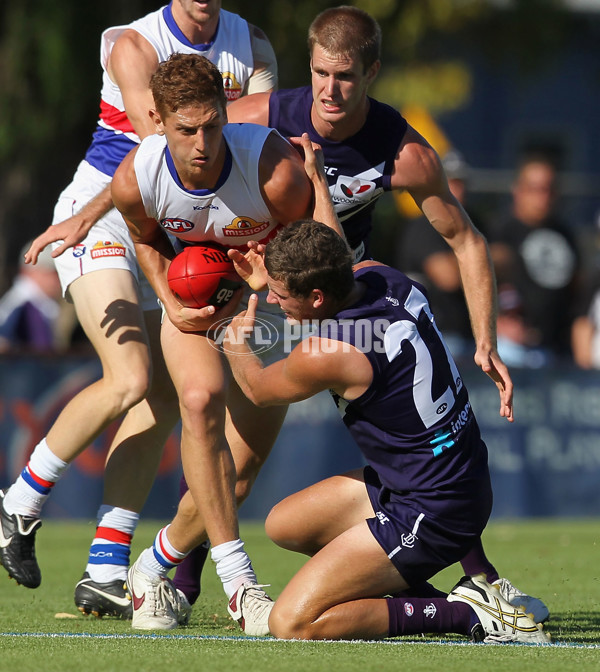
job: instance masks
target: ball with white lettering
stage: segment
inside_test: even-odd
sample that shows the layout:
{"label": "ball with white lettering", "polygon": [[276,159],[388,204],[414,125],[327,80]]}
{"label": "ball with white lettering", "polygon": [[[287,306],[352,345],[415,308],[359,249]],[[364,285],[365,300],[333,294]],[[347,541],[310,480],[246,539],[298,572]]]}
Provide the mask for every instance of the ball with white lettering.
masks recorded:
{"label": "ball with white lettering", "polygon": [[201,308],[210,305],[220,308],[227,304],[236,290],[242,286],[242,282],[227,254],[226,248],[214,243],[203,243],[188,246],[172,260],[167,272],[168,285],[176,298],[185,307]]}

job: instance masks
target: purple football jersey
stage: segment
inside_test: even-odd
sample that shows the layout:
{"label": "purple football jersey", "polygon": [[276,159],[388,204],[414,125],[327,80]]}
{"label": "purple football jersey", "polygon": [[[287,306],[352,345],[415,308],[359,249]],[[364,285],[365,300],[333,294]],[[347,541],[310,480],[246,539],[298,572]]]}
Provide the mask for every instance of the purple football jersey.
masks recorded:
{"label": "purple football jersey", "polygon": [[465,386],[432,316],[424,288],[397,270],[383,265],[359,269],[354,276],[368,287],[359,302],[337,314],[334,319],[321,323],[321,336],[349,343],[365,354],[373,368],[373,381],[364,394],[350,402],[333,395],[346,424],[369,464],[377,471],[384,486],[396,492],[445,492],[463,492],[487,475],[487,449],[481,438]]}
{"label": "purple football jersey", "polygon": [[331,141],[320,136],[314,128],[311,120],[312,88],[308,87],[280,90],[271,94],[269,104],[269,125],[286,137],[300,136],[306,131],[311,140],[321,145],[323,151],[326,175],[335,208],[350,245],[356,253],[355,259],[368,258],[372,213],[377,200],[383,192],[391,189],[391,176],[396,155],[407,128],[407,123],[401,115],[390,106],[369,98],[369,110],[366,122],[359,132],[341,142]]}

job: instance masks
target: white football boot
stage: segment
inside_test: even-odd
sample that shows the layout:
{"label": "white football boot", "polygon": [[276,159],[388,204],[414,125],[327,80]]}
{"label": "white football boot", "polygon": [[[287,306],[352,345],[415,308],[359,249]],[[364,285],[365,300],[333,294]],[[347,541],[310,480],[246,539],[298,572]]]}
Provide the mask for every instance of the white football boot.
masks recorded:
{"label": "white football boot", "polygon": [[536,623],[544,623],[549,617],[549,611],[546,605],[538,598],[526,594],[519,590],[506,578],[501,578],[490,585],[497,586],[503,598],[512,605],[522,610],[527,614],[531,616]]}
{"label": "white football boot", "polygon": [[550,644],[550,636],[542,630],[542,626],[535,623],[529,616],[506,601],[502,596],[498,588],[488,583],[482,574],[471,577],[463,577],[452,590],[447,599],[451,602],[456,601],[468,604],[472,608],[479,619],[486,634],[484,642],[489,643],[517,642],[535,644]]}
{"label": "white football boot", "polygon": [[270,634],[268,622],[270,613],[274,605],[274,601],[261,589],[265,586],[246,582],[233,594],[229,601],[228,610],[229,614],[240,626],[247,635],[262,636]]}
{"label": "white football boot", "polygon": [[141,571],[138,566],[139,560],[130,567],[127,577],[127,586],[131,596],[133,609],[132,622],[132,628],[146,630],[167,630],[175,628],[179,625],[178,618],[180,607],[180,599],[175,588],[170,579],[163,577],[152,577]]}

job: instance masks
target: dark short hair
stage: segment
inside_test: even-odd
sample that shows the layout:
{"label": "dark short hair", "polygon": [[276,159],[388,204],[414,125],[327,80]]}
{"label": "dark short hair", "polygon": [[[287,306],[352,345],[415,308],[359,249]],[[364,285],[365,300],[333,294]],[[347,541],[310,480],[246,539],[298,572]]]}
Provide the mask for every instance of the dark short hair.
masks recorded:
{"label": "dark short hair", "polygon": [[366,12],[355,7],[342,5],[338,7],[327,9],[320,13],[313,21],[309,28],[308,39],[309,52],[311,56],[316,43],[330,55],[358,56],[362,62],[365,72],[380,58],[381,46],[381,30],[377,21]]}
{"label": "dark short hair", "polygon": [[299,220],[286,227],[267,245],[265,255],[265,266],[271,278],[284,283],[292,296],[306,298],[313,289],[319,289],[336,300],[343,300],[353,287],[354,278],[352,269],[353,259],[348,245],[334,230],[319,222],[312,220]]}
{"label": "dark short hair", "polygon": [[174,53],[165,61],[160,64],[150,80],[150,87],[158,113],[162,116],[167,114],[176,112],[179,108],[191,105],[213,103],[221,107],[225,112],[227,102],[224,91],[222,76],[217,67],[206,58],[198,54],[188,54]]}

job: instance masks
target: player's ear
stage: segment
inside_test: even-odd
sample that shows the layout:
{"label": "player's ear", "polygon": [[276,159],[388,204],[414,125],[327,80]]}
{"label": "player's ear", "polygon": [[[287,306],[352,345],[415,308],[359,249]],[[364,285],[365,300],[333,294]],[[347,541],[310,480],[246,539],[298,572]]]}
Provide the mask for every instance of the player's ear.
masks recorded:
{"label": "player's ear", "polygon": [[322,290],[318,289],[313,289],[311,293],[311,297],[313,308],[320,308],[324,304],[325,298]]}
{"label": "player's ear", "polygon": [[370,85],[375,79],[379,71],[381,66],[381,62],[377,59],[369,68],[367,74],[368,84]]}
{"label": "player's ear", "polygon": [[154,109],[149,109],[149,115],[155,125],[156,133],[160,135],[164,135],[164,128],[162,120],[158,112]]}

